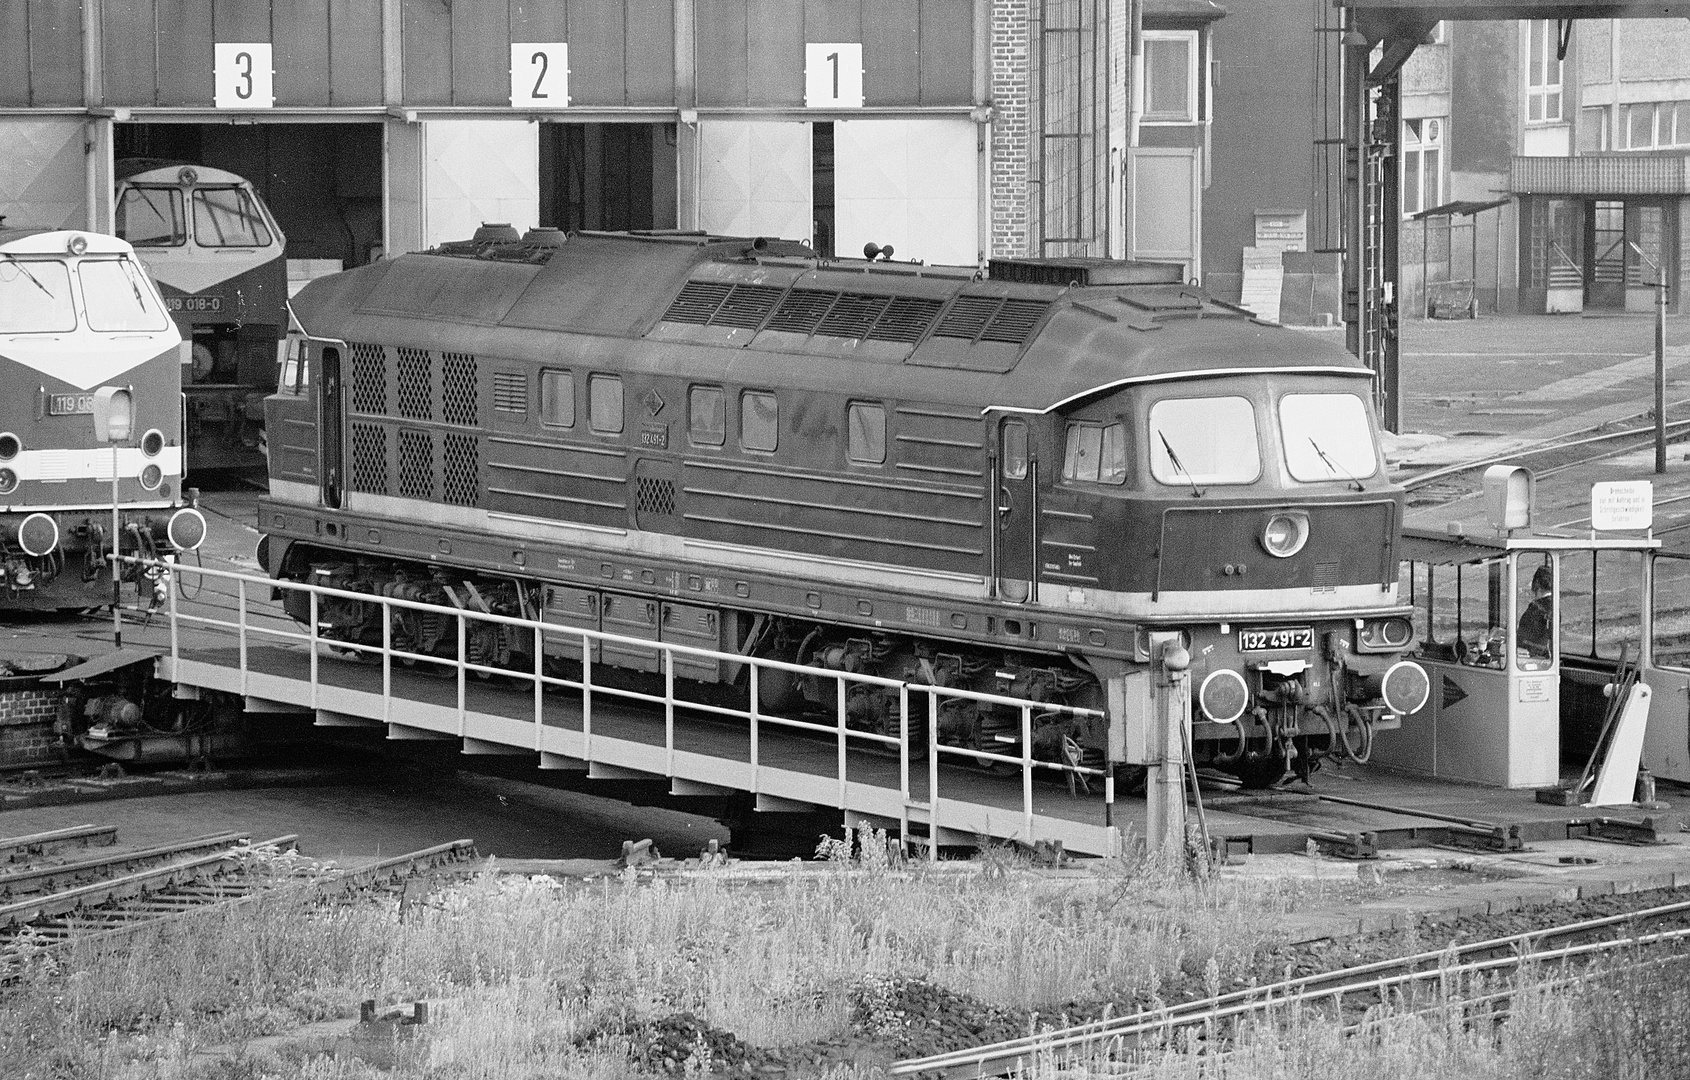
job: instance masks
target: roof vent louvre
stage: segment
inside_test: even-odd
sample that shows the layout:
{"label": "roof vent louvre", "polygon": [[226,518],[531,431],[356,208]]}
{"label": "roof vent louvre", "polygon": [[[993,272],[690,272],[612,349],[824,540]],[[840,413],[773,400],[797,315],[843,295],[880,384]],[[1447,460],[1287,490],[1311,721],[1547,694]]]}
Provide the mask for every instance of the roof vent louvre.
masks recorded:
{"label": "roof vent louvre", "polygon": [[688,281],[663,316],[665,321],[708,325],[712,317],[730,294],[731,286],[717,283]]}
{"label": "roof vent louvre", "polygon": [[739,284],[734,285],[712,320],[711,325],[719,325],[745,329],[759,329],[786,290],[782,287],[772,286]]}
{"label": "roof vent louvre", "polygon": [[857,339],[865,338],[878,319],[890,305],[891,297],[852,293],[841,293],[837,301],[817,327],[817,333]]}
{"label": "roof vent louvre", "polygon": [[976,340],[985,329],[1002,304],[1002,299],[995,297],[969,296],[958,296],[941,318],[934,332],[935,336]]}
{"label": "roof vent louvre", "polygon": [[1020,345],[1028,340],[1033,330],[1050,306],[1047,301],[1007,299],[980,336],[980,340]]}
{"label": "roof vent louvre", "polygon": [[911,344],[919,342],[936,319],[942,306],[942,301],[915,297],[895,297],[866,336],[871,340]]}
{"label": "roof vent louvre", "polygon": [[840,294],[836,292],[812,290],[792,289],[770,317],[765,328],[769,330],[788,331],[807,335],[813,333],[826,315]]}

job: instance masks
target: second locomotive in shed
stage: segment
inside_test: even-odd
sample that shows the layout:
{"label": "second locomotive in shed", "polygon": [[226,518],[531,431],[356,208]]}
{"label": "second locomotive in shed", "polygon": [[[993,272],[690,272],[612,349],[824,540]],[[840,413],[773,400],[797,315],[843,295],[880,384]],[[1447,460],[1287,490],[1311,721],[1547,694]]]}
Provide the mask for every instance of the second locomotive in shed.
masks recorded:
{"label": "second locomotive in shed", "polygon": [[[989,270],[818,258],[800,243],[693,236],[486,231],[476,239],[313,281],[293,302],[305,339],[302,362],[268,404],[271,490],[261,507],[262,559],[275,576],[417,600],[475,599],[490,611],[834,669],[1107,709],[1108,720],[1088,726],[1052,713],[1035,724],[1039,756],[1093,764],[1143,761],[1152,685],[1167,643],[1190,648],[1197,756],[1266,783],[1328,748],[1364,751],[1372,729],[1424,704],[1428,680],[1404,655],[1413,633],[1397,591],[1396,544],[1404,493],[1385,478],[1368,396],[1370,372],[1335,344],[1259,321],[1181,284],[1177,267],[1081,259],[993,261]],[[1020,742],[1019,718],[957,701],[938,720],[942,742],[1007,750]],[[319,633],[365,644],[384,640],[376,605],[324,602]],[[393,647],[427,654],[457,650],[449,622],[405,613],[390,628]],[[480,623],[466,645],[474,662],[532,666],[529,642]],[[763,708],[831,704],[832,679],[762,680]],[[848,703],[851,724],[896,733],[898,696],[862,687]],[[708,685],[744,678],[733,664],[677,658],[676,674]],[[655,671],[654,654],[605,644],[599,663]],[[580,639],[562,635],[548,649],[560,664],[580,657]]]}

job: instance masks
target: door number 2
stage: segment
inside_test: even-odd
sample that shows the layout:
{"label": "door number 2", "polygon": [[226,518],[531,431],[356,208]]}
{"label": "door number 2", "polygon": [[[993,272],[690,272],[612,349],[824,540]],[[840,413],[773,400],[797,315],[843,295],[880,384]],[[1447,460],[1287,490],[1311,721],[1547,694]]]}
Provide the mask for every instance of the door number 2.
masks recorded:
{"label": "door number 2", "polygon": [[569,106],[568,73],[568,43],[512,43],[510,65],[510,99],[512,107],[527,108],[560,108]]}

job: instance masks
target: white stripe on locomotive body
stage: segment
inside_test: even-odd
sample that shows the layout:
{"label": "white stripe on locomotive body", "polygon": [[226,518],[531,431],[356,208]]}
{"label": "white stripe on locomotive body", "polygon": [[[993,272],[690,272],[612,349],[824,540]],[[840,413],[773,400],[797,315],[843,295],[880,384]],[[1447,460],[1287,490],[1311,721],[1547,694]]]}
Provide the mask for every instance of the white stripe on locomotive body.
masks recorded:
{"label": "white stripe on locomotive body", "polygon": [[1371,370],[1333,366],[1298,366],[1294,367],[1241,367],[1183,370],[1119,379],[1093,387],[1041,408],[988,405],[981,410],[982,414],[1001,413],[1015,413],[1029,415],[1048,415],[1081,401],[1105,396],[1114,391],[1130,386],[1170,382],[1199,383],[1203,380],[1233,376],[1278,375],[1331,375],[1355,378],[1373,378]]}
{"label": "white stripe on locomotive body", "polygon": [[[968,601],[989,600],[989,582],[982,576],[945,573],[710,542],[650,531],[585,526],[401,497],[346,492],[344,510],[403,524],[444,527],[521,542],[560,543],[601,550],[607,555],[646,557],[711,566],[713,573],[810,574],[820,581]],[[1231,622],[1244,619],[1377,617],[1399,607],[1396,580],[1385,583],[1339,585],[1317,593],[1308,587],[1214,591],[1164,591],[1155,596],[1041,583],[1034,603],[1017,605],[1017,610],[1070,612],[1149,623]],[[315,485],[272,480],[271,498],[319,510]],[[834,572],[842,567],[854,572],[846,579]],[[542,566],[530,571],[546,577]]]}
{"label": "white stripe on locomotive body", "polygon": [[[104,444],[77,448],[33,450],[25,449],[5,464],[15,472],[20,481],[60,482],[78,479],[90,479],[109,482],[112,478],[112,449]],[[134,446],[119,446],[116,452],[118,477],[124,480],[136,478],[147,464],[156,464],[165,478],[179,476],[182,471],[182,447],[166,445],[156,456],[148,457],[141,448]]]}

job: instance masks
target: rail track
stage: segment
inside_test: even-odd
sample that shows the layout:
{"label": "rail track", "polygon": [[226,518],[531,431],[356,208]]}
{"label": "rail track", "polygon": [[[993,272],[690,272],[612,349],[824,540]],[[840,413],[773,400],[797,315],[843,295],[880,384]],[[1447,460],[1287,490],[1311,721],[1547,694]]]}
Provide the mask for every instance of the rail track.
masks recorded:
{"label": "rail track", "polygon": [[[260,854],[296,851],[297,836],[291,834],[252,844],[243,834],[231,832],[62,863],[44,863],[0,873],[0,971],[13,965],[29,952],[91,940],[121,937],[183,917],[250,902],[287,888],[304,889],[325,900],[358,894],[432,867],[475,857],[473,840],[458,840],[353,868],[304,873],[274,872]],[[42,834],[0,842],[0,852],[78,839],[76,835]],[[83,826],[57,833],[113,837],[114,827]]]}
{"label": "rail track", "polygon": [[1293,978],[1115,1018],[1108,1018],[970,1049],[898,1061],[889,1070],[895,1076],[942,1077],[951,1080],[1029,1070],[1037,1061],[1088,1057],[1123,1057],[1141,1046],[1161,1045],[1185,1029],[1224,1032],[1242,1020],[1266,1016],[1287,1008],[1324,1008],[1340,1015],[1351,1032],[1369,1023],[1367,1010],[1384,1002],[1416,1004],[1436,995],[1439,1008],[1505,1005],[1511,991],[1498,985],[1527,967],[1541,970],[1562,964],[1564,972],[1548,981],[1576,981],[1578,965],[1632,953],[1630,967],[1661,962],[1650,950],[1672,947],[1682,952],[1690,937],[1690,900],[1680,902],[1573,922]]}

